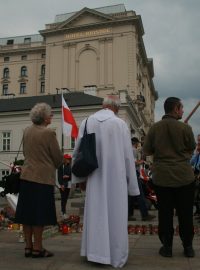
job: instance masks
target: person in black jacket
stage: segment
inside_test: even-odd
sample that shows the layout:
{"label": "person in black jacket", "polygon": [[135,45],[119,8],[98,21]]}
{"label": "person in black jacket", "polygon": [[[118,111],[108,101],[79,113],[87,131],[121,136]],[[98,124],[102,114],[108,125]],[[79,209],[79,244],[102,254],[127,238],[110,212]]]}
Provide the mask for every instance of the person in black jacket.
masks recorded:
{"label": "person in black jacket", "polygon": [[60,186],[59,191],[60,189],[61,199],[61,208],[62,216],[65,220],[67,217],[66,213],[66,209],[67,201],[69,196],[71,185],[71,155],[67,154],[65,154],[64,157],[64,161],[62,165],[58,168],[58,182]]}

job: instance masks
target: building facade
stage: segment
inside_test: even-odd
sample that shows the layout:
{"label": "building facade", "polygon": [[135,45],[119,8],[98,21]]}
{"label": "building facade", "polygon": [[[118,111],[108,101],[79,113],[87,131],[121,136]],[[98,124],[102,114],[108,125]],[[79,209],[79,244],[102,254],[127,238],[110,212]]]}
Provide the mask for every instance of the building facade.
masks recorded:
{"label": "building facade", "polygon": [[[154,75],[153,60],[147,57],[144,44],[142,37],[144,33],[141,17],[133,11],[126,11],[124,4],[92,9],[84,8],[79,11],[71,13],[56,15],[54,23],[45,24],[45,29],[39,31],[38,35],[30,35],[18,37],[0,38],[0,99],[5,99],[5,102],[12,98],[40,97],[48,95],[58,94],[62,90],[73,93],[80,92],[102,98],[110,94],[115,94],[120,96],[123,106],[126,110],[121,110],[121,116],[128,124],[132,133],[140,137],[144,136],[150,126],[154,121],[154,110],[157,93],[155,90],[153,80]],[[75,116],[79,119],[79,110]],[[1,126],[1,130],[5,127]]]}

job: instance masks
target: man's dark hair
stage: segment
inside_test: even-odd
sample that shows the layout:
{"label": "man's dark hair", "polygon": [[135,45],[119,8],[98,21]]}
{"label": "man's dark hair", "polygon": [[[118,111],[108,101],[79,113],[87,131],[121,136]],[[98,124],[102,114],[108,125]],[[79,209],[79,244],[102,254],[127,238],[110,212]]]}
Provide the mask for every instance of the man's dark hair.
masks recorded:
{"label": "man's dark hair", "polygon": [[166,114],[169,113],[171,113],[177,105],[178,108],[180,108],[181,104],[181,100],[179,98],[175,97],[170,97],[166,99],[164,103],[164,109]]}
{"label": "man's dark hair", "polygon": [[139,139],[137,137],[133,137],[131,138],[132,144],[140,143]]}

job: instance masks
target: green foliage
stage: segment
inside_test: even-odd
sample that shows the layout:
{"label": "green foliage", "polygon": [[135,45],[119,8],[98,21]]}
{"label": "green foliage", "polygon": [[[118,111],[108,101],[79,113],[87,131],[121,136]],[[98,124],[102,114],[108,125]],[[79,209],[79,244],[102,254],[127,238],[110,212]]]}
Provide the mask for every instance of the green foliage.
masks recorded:
{"label": "green foliage", "polygon": [[16,165],[21,166],[24,164],[24,160],[20,159],[22,160],[17,160],[13,163]]}

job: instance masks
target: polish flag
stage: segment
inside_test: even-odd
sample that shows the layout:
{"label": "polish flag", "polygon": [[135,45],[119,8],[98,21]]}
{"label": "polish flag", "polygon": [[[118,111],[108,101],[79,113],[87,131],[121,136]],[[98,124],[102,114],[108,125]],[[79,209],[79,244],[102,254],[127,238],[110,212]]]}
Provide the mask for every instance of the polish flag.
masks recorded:
{"label": "polish flag", "polygon": [[78,134],[78,128],[76,124],[75,120],[68,106],[67,105],[63,96],[63,93],[62,96],[62,115],[63,133],[67,136],[71,136],[69,137],[77,138]]}

